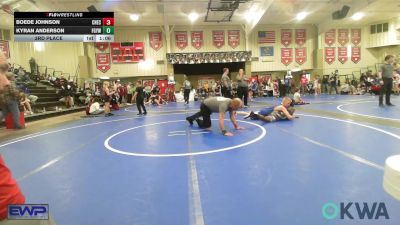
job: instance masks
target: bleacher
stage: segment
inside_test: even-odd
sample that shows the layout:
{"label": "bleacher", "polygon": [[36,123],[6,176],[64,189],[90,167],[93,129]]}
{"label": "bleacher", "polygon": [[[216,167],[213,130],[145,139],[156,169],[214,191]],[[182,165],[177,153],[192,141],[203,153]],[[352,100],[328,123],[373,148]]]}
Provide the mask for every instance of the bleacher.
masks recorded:
{"label": "bleacher", "polygon": [[[25,114],[25,121],[30,121],[49,118],[52,117],[86,110],[84,105],[79,105],[79,103],[76,99],[75,106],[71,108],[66,108],[64,102],[60,101],[61,97],[59,93],[59,89],[51,85],[47,82],[38,82],[24,85],[29,89],[29,94],[34,95],[38,97],[37,101],[33,104],[31,103],[32,110],[35,114]],[[30,80],[37,80],[37,77],[29,73]],[[38,66],[38,71],[40,67],[46,69],[46,70],[42,72],[51,72],[51,70],[47,70],[45,66]],[[59,77],[55,72],[61,72],[59,71],[54,71],[51,75]],[[14,63],[13,67],[16,68],[20,67],[20,65]],[[0,126],[4,126],[4,122],[0,122]]]}

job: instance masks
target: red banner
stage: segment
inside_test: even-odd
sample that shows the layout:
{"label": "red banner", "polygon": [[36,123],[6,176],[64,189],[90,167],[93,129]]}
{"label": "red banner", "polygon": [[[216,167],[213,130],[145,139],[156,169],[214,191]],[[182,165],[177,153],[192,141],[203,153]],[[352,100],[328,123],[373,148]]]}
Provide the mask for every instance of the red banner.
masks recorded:
{"label": "red banner", "polygon": [[109,53],[97,53],[96,56],[96,63],[97,69],[104,73],[106,73],[110,68],[110,57]]}
{"label": "red banner", "polygon": [[338,40],[339,44],[343,45],[342,46],[346,45],[349,41],[349,30],[347,29],[338,29]]}
{"label": "red banner", "polygon": [[175,39],[176,45],[178,48],[182,50],[186,48],[188,44],[188,39],[187,32],[185,31],[176,31],[175,34]]}
{"label": "red banner", "polygon": [[335,48],[333,47],[326,47],[325,50],[325,60],[328,64],[332,64],[335,60]]}
{"label": "red banner", "polygon": [[217,47],[218,48],[222,48],[220,47],[224,46],[225,42],[225,33],[222,29],[221,31],[212,31],[212,33],[213,45]]}
{"label": "red banner", "polygon": [[351,29],[351,41],[354,45],[358,45],[361,41],[361,29]]}
{"label": "red banner", "polygon": [[352,47],[352,52],[351,59],[356,65],[361,59],[361,48],[359,47]]}
{"label": "red banner", "polygon": [[292,43],[292,29],[281,29],[281,44],[287,47],[288,46]]}
{"label": "red banner", "polygon": [[306,30],[304,29],[296,29],[295,32],[295,42],[296,44],[301,46],[305,44],[306,40]]}
{"label": "red banner", "polygon": [[238,30],[228,30],[228,45],[232,47],[234,50],[239,44],[240,46],[240,31]]}
{"label": "red banner", "polygon": [[307,57],[306,48],[296,48],[295,51],[295,61],[300,65],[304,64],[304,63],[307,59]]}
{"label": "red banner", "polygon": [[95,43],[95,48],[96,48],[101,51],[103,52],[104,51],[107,49],[108,49],[109,43],[105,42],[100,43],[99,41],[99,43]]}
{"label": "red banner", "polygon": [[149,32],[149,37],[150,47],[157,51],[163,46],[163,41],[162,32]]}
{"label": "red banner", "polygon": [[10,54],[9,43],[8,41],[0,41],[0,51],[4,53],[4,55],[8,58],[10,58]]}
{"label": "red banner", "polygon": [[338,47],[338,60],[343,64],[348,60],[347,51],[347,47]]}
{"label": "red banner", "polygon": [[293,59],[293,49],[291,48],[281,48],[281,62],[285,65],[287,66],[292,63]]}
{"label": "red banner", "polygon": [[331,30],[325,32],[325,41],[326,45],[332,46],[335,43],[336,39],[336,31],[335,29],[331,29]]}
{"label": "red banner", "polygon": [[192,31],[191,34],[191,43],[194,48],[199,49],[203,46],[203,31]]}

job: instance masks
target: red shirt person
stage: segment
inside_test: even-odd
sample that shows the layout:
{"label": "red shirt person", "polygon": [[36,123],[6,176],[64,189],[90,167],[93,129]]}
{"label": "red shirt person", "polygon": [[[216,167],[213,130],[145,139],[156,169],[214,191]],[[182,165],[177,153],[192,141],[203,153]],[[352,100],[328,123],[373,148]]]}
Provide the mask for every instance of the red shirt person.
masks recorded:
{"label": "red shirt person", "polygon": [[[17,183],[12,177],[10,170],[6,166],[0,154],[0,221],[7,218],[7,209],[9,204],[25,204],[25,198],[19,188]],[[5,87],[10,84],[5,75],[7,71],[9,66],[6,58],[0,50],[0,93]]]}
{"label": "red shirt person", "polygon": [[5,164],[0,154],[0,221],[6,219],[7,217],[7,211],[8,205],[13,204],[24,204],[25,202],[25,198],[15,180],[12,176],[10,171]]}

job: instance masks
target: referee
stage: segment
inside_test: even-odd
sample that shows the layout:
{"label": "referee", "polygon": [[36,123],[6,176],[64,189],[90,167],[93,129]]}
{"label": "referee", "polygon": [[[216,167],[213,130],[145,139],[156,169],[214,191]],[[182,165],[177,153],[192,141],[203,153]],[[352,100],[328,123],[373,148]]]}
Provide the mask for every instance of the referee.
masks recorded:
{"label": "referee", "polygon": [[381,86],[379,100],[379,106],[381,107],[385,106],[383,104],[383,97],[384,93],[386,95],[385,102],[387,106],[394,106],[390,101],[390,96],[392,91],[393,83],[393,78],[392,80],[394,66],[393,68],[394,56],[392,55],[387,55],[385,58],[385,62],[386,63],[381,66],[381,78],[382,78],[380,82]]}

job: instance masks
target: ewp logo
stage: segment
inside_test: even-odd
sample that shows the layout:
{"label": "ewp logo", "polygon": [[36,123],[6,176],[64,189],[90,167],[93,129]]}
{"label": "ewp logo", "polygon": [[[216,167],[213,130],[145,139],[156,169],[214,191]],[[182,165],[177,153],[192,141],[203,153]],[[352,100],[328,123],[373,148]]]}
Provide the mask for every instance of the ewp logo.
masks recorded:
{"label": "ewp logo", "polygon": [[[385,204],[381,202],[379,203],[375,202],[370,205],[364,201],[362,204],[357,202],[340,203],[340,211],[338,206],[331,202],[327,202],[329,203],[324,204],[322,208],[322,214],[325,219],[330,220],[335,219],[340,213],[340,219],[344,219],[347,218],[352,220],[354,219],[354,215],[358,215],[358,219],[362,220],[365,219],[373,219],[377,220],[382,218],[386,219],[390,219],[386,208]],[[355,211],[354,209],[355,206]]]}
{"label": "ewp logo", "polygon": [[8,205],[8,219],[13,220],[48,220],[49,218],[49,206],[46,204],[23,204],[19,205]]}

